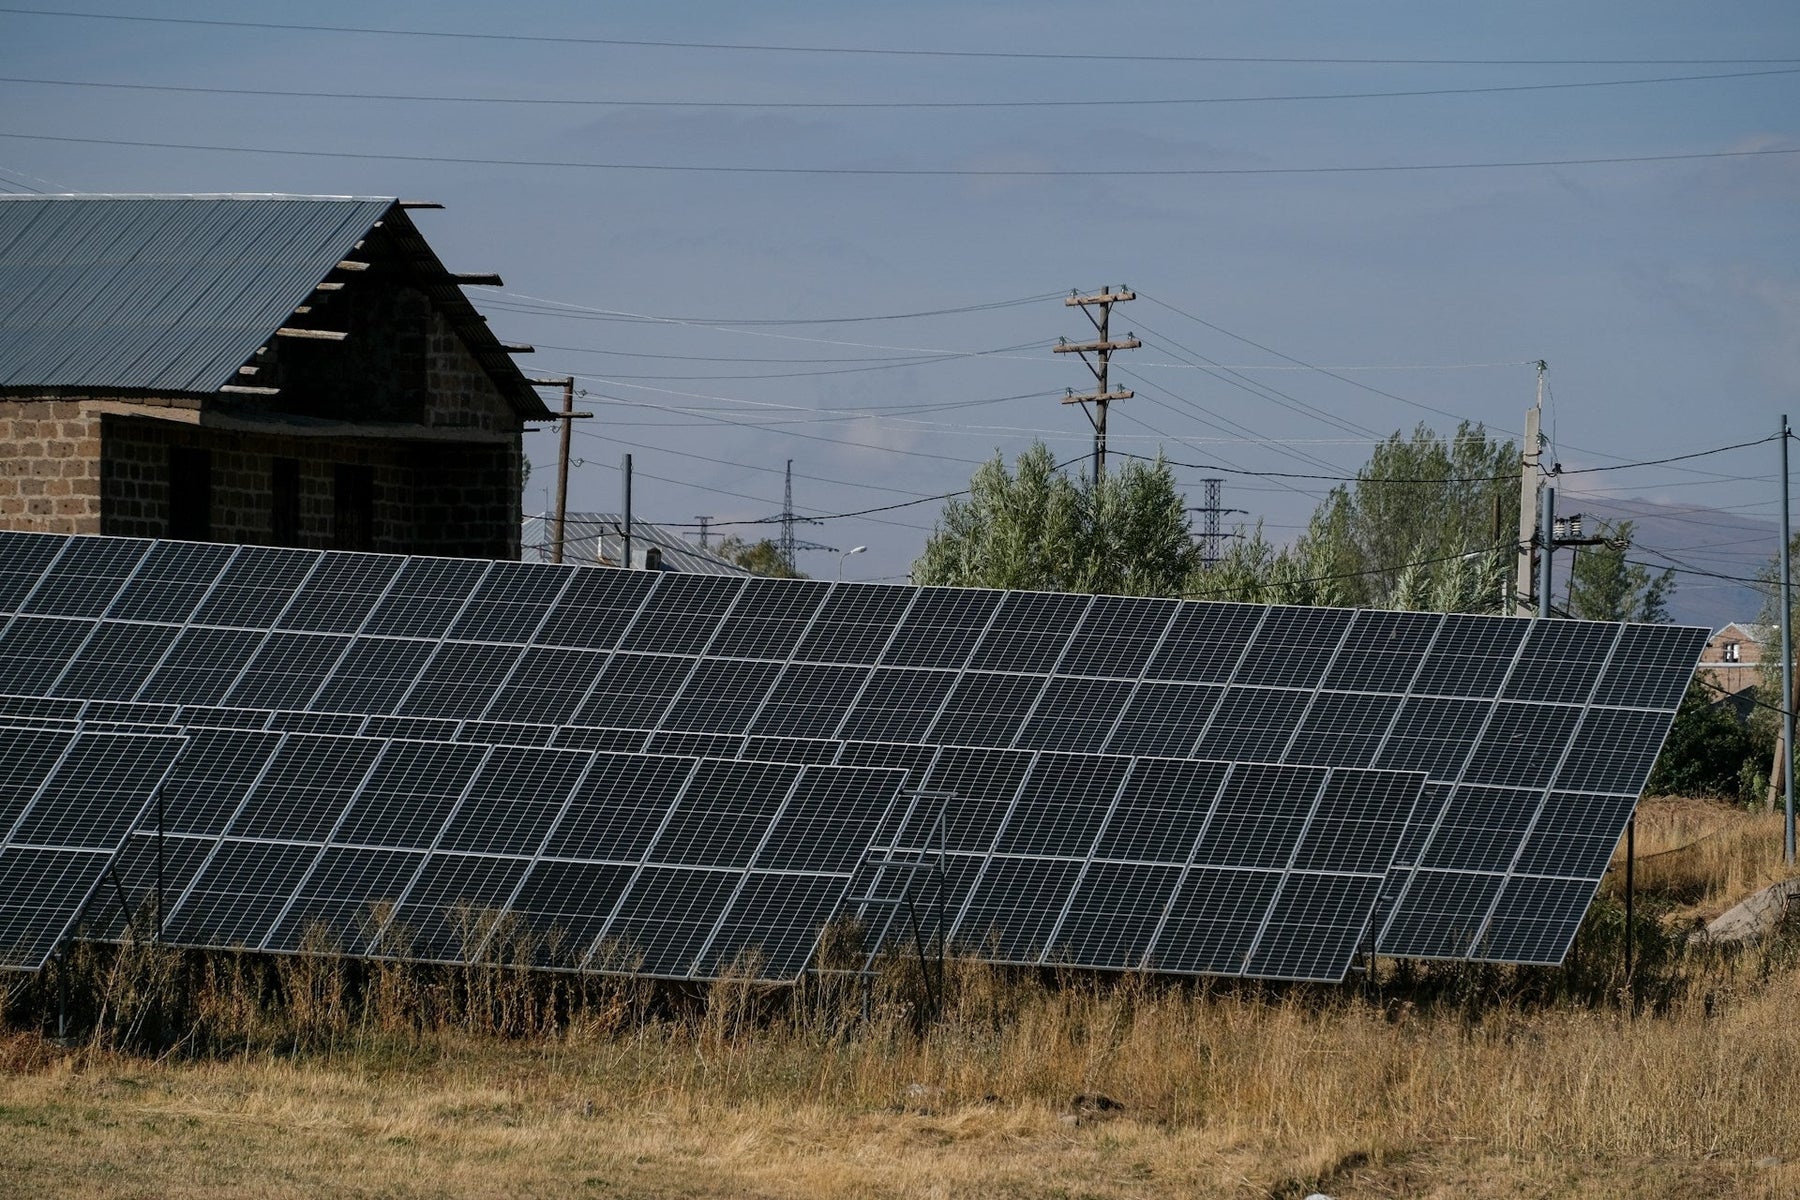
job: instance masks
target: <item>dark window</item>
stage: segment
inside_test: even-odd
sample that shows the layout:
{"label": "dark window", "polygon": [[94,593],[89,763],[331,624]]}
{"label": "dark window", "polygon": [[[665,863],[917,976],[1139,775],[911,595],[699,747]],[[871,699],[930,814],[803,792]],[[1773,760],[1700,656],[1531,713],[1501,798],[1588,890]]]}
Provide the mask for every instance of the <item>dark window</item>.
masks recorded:
{"label": "dark window", "polygon": [[373,550],[373,469],[366,465],[336,464],[334,475],[334,546],[342,550]]}
{"label": "dark window", "polygon": [[211,539],[211,455],[208,449],[174,446],[169,451],[169,536],[175,540],[206,541]]}
{"label": "dark window", "polygon": [[271,483],[272,504],[271,511],[271,542],[278,546],[298,546],[300,542],[300,497],[299,464],[295,459],[278,457],[273,460]]}

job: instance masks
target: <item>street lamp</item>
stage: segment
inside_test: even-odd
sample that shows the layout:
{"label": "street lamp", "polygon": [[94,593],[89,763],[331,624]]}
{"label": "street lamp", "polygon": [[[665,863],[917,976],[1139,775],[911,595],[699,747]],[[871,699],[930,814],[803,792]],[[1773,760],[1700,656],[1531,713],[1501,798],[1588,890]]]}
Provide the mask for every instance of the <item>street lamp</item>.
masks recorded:
{"label": "street lamp", "polygon": [[841,583],[844,561],[849,556],[866,552],[868,548],[866,545],[859,545],[840,553],[837,568],[837,581]]}

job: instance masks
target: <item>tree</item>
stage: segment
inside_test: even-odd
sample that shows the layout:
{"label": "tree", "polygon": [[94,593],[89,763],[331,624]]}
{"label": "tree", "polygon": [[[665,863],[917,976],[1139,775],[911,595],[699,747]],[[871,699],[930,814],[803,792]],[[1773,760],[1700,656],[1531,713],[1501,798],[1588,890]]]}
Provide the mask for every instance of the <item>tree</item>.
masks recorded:
{"label": "tree", "polygon": [[1048,448],[1039,441],[1019,456],[1011,473],[999,455],[975,470],[967,498],[949,501],[913,570],[913,580],[921,584],[1152,595],[1179,593],[1198,561],[1184,500],[1166,463],[1130,462],[1097,485],[1091,476],[1070,477],[1060,471]]}
{"label": "tree", "polygon": [[1509,522],[1518,491],[1519,455],[1515,443],[1490,439],[1481,423],[1462,422],[1448,440],[1420,423],[1408,438],[1397,432],[1378,444],[1352,483],[1335,487],[1313,514],[1304,539],[1314,574],[1341,577],[1345,603],[1371,607],[1425,606],[1441,598],[1490,610],[1499,605],[1509,557],[1495,552],[1499,542],[1512,543]]}
{"label": "tree", "polygon": [[1602,522],[1600,535],[1613,540],[1597,547],[1576,547],[1570,574],[1567,608],[1569,616],[1588,620],[1660,622],[1669,621],[1667,604],[1676,587],[1673,570],[1665,570],[1654,577],[1644,565],[1628,562],[1626,556],[1635,524],[1629,520],[1613,526]]}
{"label": "tree", "polygon": [[718,555],[757,575],[781,578],[805,578],[805,576],[788,566],[775,542],[766,538],[752,543],[732,534],[721,541],[716,551]]}
{"label": "tree", "polygon": [[1677,711],[1671,731],[1657,759],[1646,786],[1647,793],[1667,795],[1709,795],[1754,801],[1759,796],[1745,796],[1745,765],[1752,761],[1756,747],[1752,732],[1697,679],[1690,684]]}

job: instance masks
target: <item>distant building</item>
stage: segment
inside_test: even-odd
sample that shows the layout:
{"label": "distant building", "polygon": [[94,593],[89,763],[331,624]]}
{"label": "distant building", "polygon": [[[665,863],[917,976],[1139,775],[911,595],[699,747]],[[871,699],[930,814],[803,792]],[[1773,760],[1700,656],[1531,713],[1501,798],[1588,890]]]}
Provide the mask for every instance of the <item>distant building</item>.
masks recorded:
{"label": "distant building", "polygon": [[1717,698],[1742,697],[1760,681],[1762,663],[1778,633],[1772,626],[1731,622],[1709,637],[1695,674],[1718,690]]}
{"label": "distant building", "polygon": [[[631,566],[641,569],[650,566],[664,571],[733,576],[752,576],[752,572],[688,540],[667,528],[633,519],[632,528]],[[616,513],[568,513],[565,521],[564,562],[573,564],[623,566],[622,516]],[[522,546],[525,558],[550,562],[554,556],[554,517],[531,516],[523,522]]]}
{"label": "distant building", "polygon": [[538,395],[462,292],[462,285],[499,279],[451,274],[416,229],[406,204],[391,199],[273,196],[28,196],[0,195],[0,528],[503,558],[519,557],[524,422],[550,416]]}

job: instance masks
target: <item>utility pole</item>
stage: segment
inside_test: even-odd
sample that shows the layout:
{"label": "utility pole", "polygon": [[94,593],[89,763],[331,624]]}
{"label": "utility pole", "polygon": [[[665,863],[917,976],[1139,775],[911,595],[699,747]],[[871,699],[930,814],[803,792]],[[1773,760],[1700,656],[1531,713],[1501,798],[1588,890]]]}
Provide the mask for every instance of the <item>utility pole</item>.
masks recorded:
{"label": "utility pole", "polygon": [[1534,589],[1534,549],[1538,519],[1538,491],[1541,448],[1541,420],[1547,363],[1540,359],[1537,363],[1537,392],[1535,406],[1526,413],[1522,452],[1519,516],[1519,546],[1516,572],[1514,612],[1518,615],[1531,614]]}
{"label": "utility pole", "polygon": [[711,515],[697,515],[696,520],[698,524],[698,540],[700,548],[704,550],[708,548],[708,535],[709,523],[711,519]]}
{"label": "utility pole", "polygon": [[591,413],[574,413],[573,408],[575,379],[571,376],[556,378],[535,378],[528,380],[532,385],[543,387],[559,386],[562,390],[562,404],[560,413],[554,415],[560,420],[558,468],[555,507],[555,514],[551,521],[550,536],[553,562],[561,563],[564,559],[568,480],[571,458],[571,429],[573,420],[593,417]]}
{"label": "utility pole", "polygon": [[[1095,432],[1093,471],[1096,484],[1103,480],[1105,467],[1107,410],[1110,401],[1129,398],[1135,394],[1130,390],[1110,390],[1108,376],[1110,357],[1114,350],[1139,348],[1143,343],[1132,334],[1122,341],[1112,341],[1110,335],[1110,314],[1114,303],[1135,300],[1135,294],[1122,286],[1116,293],[1105,286],[1100,293],[1083,296],[1076,291],[1064,300],[1065,306],[1082,308],[1098,334],[1097,340],[1083,343],[1071,343],[1061,338],[1053,353],[1078,353],[1094,377],[1098,386],[1094,392],[1077,395],[1071,390],[1061,403],[1083,405]],[[1095,406],[1091,413],[1085,407],[1090,401]],[[1089,360],[1088,353],[1095,354],[1095,360]],[[1097,318],[1090,308],[1099,309]]]}

